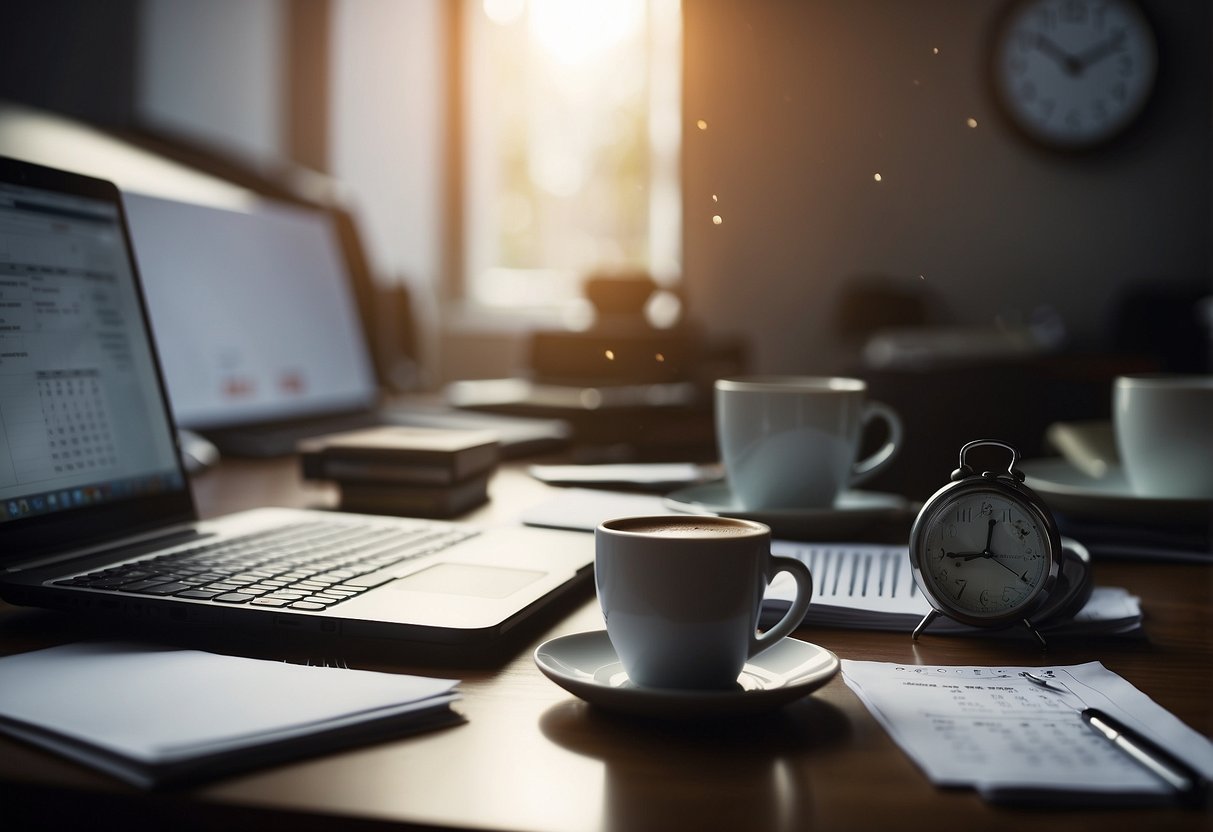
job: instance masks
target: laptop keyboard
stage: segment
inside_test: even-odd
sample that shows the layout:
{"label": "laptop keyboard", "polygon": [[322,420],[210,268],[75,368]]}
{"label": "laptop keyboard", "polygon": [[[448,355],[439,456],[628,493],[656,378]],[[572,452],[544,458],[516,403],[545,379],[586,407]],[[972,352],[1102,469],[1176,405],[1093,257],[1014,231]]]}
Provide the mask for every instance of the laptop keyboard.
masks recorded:
{"label": "laptop keyboard", "polygon": [[309,521],[207,543],[53,582],[57,585],[152,596],[170,596],[218,603],[320,611],[396,578],[397,565],[416,557],[440,551],[475,534],[473,529],[419,523],[416,528]]}

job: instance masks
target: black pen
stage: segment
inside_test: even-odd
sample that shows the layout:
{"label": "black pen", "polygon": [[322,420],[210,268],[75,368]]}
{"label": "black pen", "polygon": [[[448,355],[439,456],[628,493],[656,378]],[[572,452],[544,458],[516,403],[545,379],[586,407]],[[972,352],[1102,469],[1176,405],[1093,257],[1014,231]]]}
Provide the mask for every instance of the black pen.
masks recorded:
{"label": "black pen", "polygon": [[1188,804],[1203,804],[1207,791],[1207,782],[1203,776],[1182,760],[1138,732],[1098,709],[1088,708],[1081,711],[1082,720],[1104,738],[1145,768],[1175,789],[1181,802]]}

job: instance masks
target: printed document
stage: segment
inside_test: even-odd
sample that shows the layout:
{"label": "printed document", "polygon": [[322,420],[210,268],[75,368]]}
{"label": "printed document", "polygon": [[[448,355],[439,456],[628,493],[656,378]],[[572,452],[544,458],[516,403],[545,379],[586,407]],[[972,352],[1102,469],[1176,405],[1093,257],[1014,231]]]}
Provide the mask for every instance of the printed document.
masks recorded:
{"label": "printed document", "polygon": [[[1109,803],[1156,803],[1171,799],[1171,788],[1087,726],[1079,716],[1083,708],[1098,708],[1148,737],[1208,777],[1213,777],[1213,743],[1188,727],[1131,684],[1097,662],[1073,666],[1030,667],[927,666],[848,660],[841,662],[844,680],[891,736],[937,786],[971,786],[989,800]],[[1025,671],[1048,680],[1053,689],[1041,688],[1019,674]]]}

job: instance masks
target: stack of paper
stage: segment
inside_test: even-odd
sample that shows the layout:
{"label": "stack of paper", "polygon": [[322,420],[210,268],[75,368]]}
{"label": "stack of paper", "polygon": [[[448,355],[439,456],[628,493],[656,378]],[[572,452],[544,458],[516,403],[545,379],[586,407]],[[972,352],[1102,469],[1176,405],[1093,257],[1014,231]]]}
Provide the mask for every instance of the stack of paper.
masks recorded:
{"label": "stack of paper", "polygon": [[[911,632],[929,611],[930,606],[917,587],[912,575],[907,546],[811,544],[775,540],[772,546],[774,553],[796,558],[808,564],[814,579],[813,600],[805,619],[808,624],[853,628]],[[1096,587],[1085,607],[1072,619],[1045,623],[1040,628],[1042,633],[1061,636],[1120,635],[1140,632],[1142,616],[1139,599],[1120,588]],[[789,607],[795,592],[794,581],[786,574],[777,577],[768,591],[763,610],[763,625],[774,623]],[[976,633],[978,629],[940,616],[930,626],[929,633]]]}
{"label": "stack of paper", "polygon": [[89,764],[138,786],[147,787],[229,773],[462,721],[448,706],[459,695],[454,691],[457,681],[354,670],[308,666],[130,644],[94,643],[69,645],[0,658],[0,731]]}

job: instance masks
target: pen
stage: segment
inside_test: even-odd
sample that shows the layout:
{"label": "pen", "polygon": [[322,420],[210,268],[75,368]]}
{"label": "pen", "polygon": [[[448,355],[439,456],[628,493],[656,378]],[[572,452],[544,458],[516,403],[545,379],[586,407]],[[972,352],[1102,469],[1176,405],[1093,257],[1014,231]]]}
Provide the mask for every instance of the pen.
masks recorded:
{"label": "pen", "polygon": [[1207,783],[1201,774],[1179,759],[1138,732],[1098,709],[1088,708],[1081,712],[1082,720],[1096,732],[1134,760],[1175,789],[1184,804],[1198,804],[1203,802],[1207,789]]}

